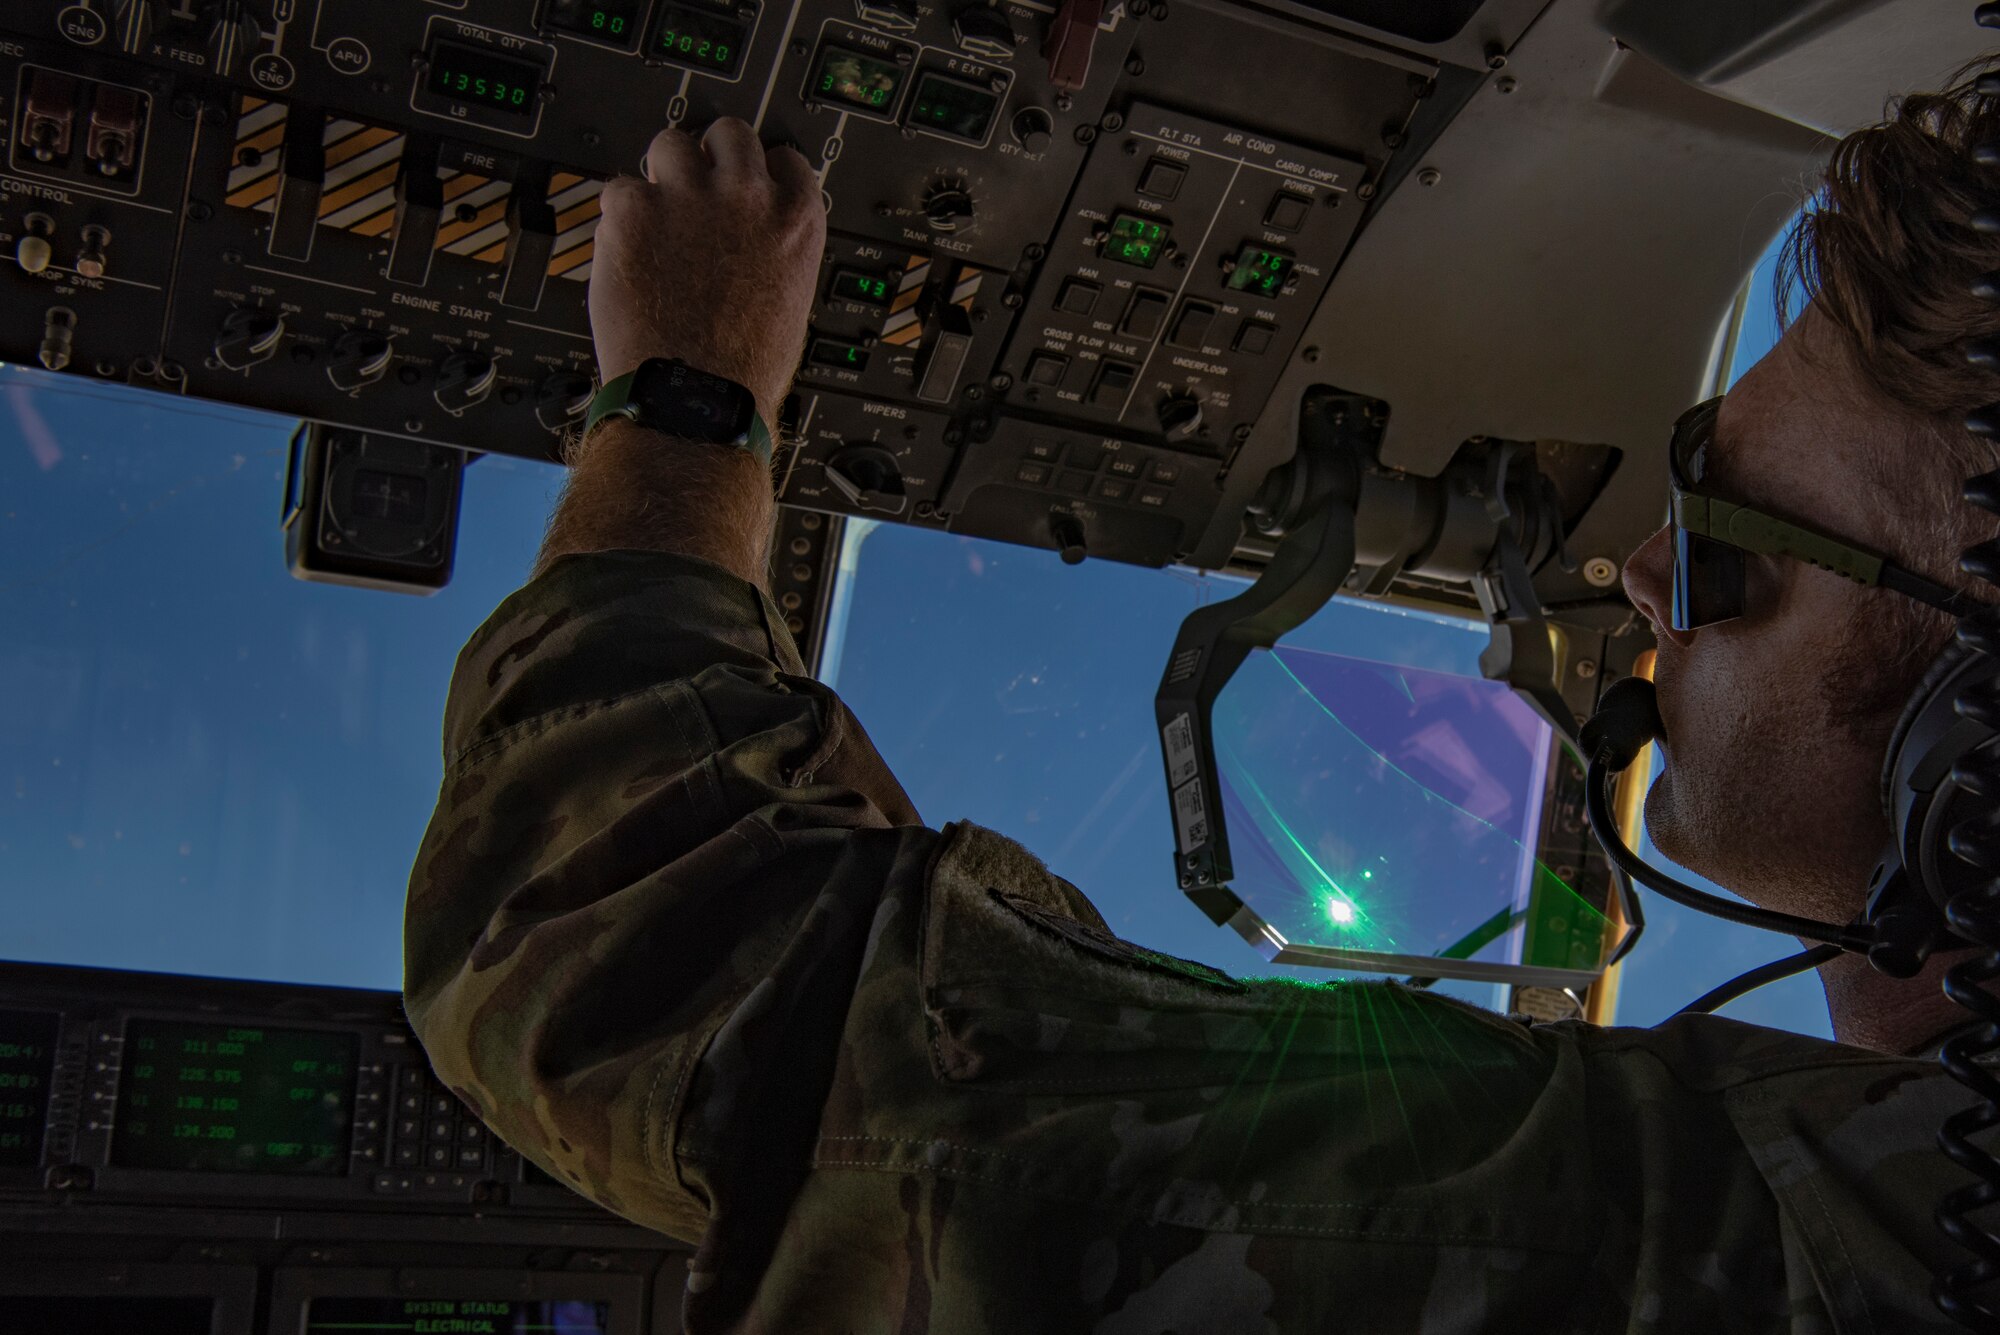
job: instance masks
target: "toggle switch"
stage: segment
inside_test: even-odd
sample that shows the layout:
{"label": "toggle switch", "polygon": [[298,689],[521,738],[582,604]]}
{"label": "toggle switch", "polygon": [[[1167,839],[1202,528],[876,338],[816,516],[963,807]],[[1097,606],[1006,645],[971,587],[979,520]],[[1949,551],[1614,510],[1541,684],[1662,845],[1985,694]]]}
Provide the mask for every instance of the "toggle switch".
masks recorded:
{"label": "toggle switch", "polygon": [[317,109],[294,107],[288,112],[282,150],[281,169],[267,245],[271,255],[303,262],[310,258],[317,230],[325,173],[325,114]]}
{"label": "toggle switch", "polygon": [[46,311],[43,335],[38,351],[38,357],[42,365],[50,371],[61,371],[70,363],[72,352],[73,333],[77,320],[75,312],[66,307],[54,306]]}
{"label": "toggle switch", "polygon": [[76,111],[76,83],[67,76],[41,69],[33,69],[28,72],[26,93],[19,119],[21,143],[38,163],[49,164],[68,157],[73,142]]}
{"label": "toggle switch", "polygon": [[106,252],[111,240],[110,230],[99,224],[87,224],[80,231],[81,248],[74,267],[79,275],[93,279],[102,278],[108,269],[108,259]]}
{"label": "toggle switch", "polygon": [[24,271],[30,274],[39,274],[47,269],[53,258],[53,250],[50,240],[54,231],[54,219],[44,213],[31,213],[24,219],[24,231],[17,242],[15,254],[16,261]]}

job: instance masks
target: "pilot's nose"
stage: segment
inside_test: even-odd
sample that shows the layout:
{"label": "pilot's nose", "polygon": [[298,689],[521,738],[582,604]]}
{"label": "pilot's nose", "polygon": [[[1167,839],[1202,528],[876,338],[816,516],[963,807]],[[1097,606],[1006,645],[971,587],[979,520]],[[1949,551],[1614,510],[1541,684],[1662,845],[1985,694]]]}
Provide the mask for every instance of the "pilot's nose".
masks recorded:
{"label": "pilot's nose", "polygon": [[1672,570],[1671,525],[1663,525],[1632,553],[1623,567],[1623,584],[1627,595],[1639,612],[1653,624],[1656,634],[1684,645],[1692,641],[1693,632],[1676,631],[1671,626],[1671,590]]}

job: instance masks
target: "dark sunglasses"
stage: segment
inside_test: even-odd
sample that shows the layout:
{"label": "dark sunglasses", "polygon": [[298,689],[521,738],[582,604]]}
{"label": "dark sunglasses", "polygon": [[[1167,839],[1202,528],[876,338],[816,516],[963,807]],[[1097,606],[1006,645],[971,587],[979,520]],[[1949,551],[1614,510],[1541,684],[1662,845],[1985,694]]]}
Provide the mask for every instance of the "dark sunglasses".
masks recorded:
{"label": "dark sunglasses", "polygon": [[1671,524],[1674,560],[1670,622],[1675,630],[1692,630],[1742,616],[1745,610],[1746,553],[1782,556],[1815,565],[1867,587],[1882,586],[1956,616],[1981,605],[1872,552],[1803,526],[1701,492],[1721,398],[1715,397],[1685,411],[1675,425],[1670,452]]}

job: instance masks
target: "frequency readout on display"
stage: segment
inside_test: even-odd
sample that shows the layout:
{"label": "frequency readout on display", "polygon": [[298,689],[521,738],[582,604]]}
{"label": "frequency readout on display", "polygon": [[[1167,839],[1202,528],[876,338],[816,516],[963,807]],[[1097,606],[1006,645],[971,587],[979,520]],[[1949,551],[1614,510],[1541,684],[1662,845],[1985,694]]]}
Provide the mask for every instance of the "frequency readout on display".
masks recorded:
{"label": "frequency readout on display", "polygon": [[347,1033],[136,1019],[127,1025],[111,1155],[114,1166],[139,1169],[191,1172],[239,1172],[332,1176],[346,1173],[359,1040]]}
{"label": "frequency readout on display", "polygon": [[550,0],[544,16],[544,28],[629,50],[637,38],[644,8],[644,0]]}
{"label": "frequency readout on display", "polygon": [[1293,263],[1292,257],[1245,242],[1238,251],[1228,276],[1227,286],[1233,290],[1248,291],[1267,296],[1275,295],[1282,291],[1291,274]]}
{"label": "frequency readout on display", "polygon": [[925,73],[918,82],[907,122],[911,127],[922,129],[981,144],[986,138],[999,103],[999,97],[991,91],[933,73]]}
{"label": "frequency readout on display", "polygon": [[649,51],[659,59],[703,71],[725,75],[734,74],[740,63],[746,36],[745,26],[734,17],[683,5],[667,5],[662,10]]}
{"label": "frequency readout on display", "polygon": [[1103,258],[1150,269],[1155,267],[1170,237],[1170,227],[1162,222],[1128,213],[1119,213],[1114,216],[1103,246]]}
{"label": "frequency readout on display", "polygon": [[519,116],[532,116],[537,110],[542,71],[540,65],[503,57],[482,49],[446,41],[438,41],[429,54],[427,90],[455,101]]}
{"label": "frequency readout on display", "polygon": [[906,70],[892,60],[830,44],[824,50],[810,88],[812,97],[874,112],[886,112],[894,107]]}
{"label": "frequency readout on display", "polygon": [[415,1335],[450,1332],[459,1335],[605,1335],[609,1330],[610,1304],[602,1301],[356,1297],[312,1297],[301,1329],[308,1335],[338,1331],[406,1332]]}
{"label": "frequency readout on display", "polygon": [[58,1030],[58,1016],[52,1013],[0,1011],[0,1167],[32,1166],[40,1161]]}

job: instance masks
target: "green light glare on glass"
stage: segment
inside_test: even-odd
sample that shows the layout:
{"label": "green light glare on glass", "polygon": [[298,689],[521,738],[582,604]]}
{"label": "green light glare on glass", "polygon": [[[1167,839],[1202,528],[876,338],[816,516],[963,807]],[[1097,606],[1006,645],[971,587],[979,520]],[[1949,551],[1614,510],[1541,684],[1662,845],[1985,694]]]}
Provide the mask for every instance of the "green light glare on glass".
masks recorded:
{"label": "green light glare on glass", "polygon": [[1291,943],[1396,955],[1583,970],[1598,968],[1607,943],[1606,916],[1534,858],[1552,739],[1549,727],[1505,686],[1449,673],[1282,646],[1253,653],[1225,688],[1212,711],[1213,734],[1234,871],[1231,889]]}
{"label": "green light glare on glass", "polygon": [[1155,266],[1170,231],[1165,224],[1130,214],[1120,213],[1113,218],[1104,249],[1106,257],[1147,268]]}

